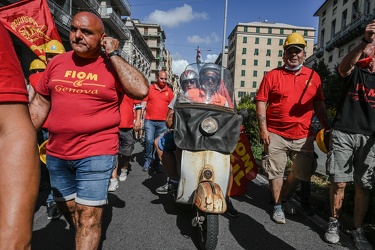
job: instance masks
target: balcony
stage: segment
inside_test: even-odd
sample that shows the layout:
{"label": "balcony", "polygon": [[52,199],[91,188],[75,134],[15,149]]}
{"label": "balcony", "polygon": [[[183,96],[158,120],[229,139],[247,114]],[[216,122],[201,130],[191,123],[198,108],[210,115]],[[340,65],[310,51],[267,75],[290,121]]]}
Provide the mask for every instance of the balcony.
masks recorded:
{"label": "balcony", "polygon": [[357,19],[353,21],[348,25],[334,35],[331,41],[327,42],[326,47],[326,51],[331,51],[335,48],[337,47],[337,48],[342,46],[346,44],[350,41],[355,39],[360,36],[363,35],[366,25],[372,21],[375,17],[375,13],[372,14],[360,15]]}
{"label": "balcony", "polygon": [[112,0],[113,5],[117,7],[120,11],[121,16],[131,16],[132,7],[131,6],[128,0]]}
{"label": "balcony", "polygon": [[322,47],[318,49],[317,49],[314,54],[315,54],[316,58],[321,58],[322,57],[324,53],[324,49]]}
{"label": "balcony", "polygon": [[95,14],[99,15],[100,13],[99,14],[100,9],[100,5],[98,1],[96,0],[82,0],[80,1],[76,1],[72,2],[78,7],[83,9],[83,10],[87,9],[92,10],[96,13]]}
{"label": "balcony", "polygon": [[130,32],[128,28],[118,15],[116,12],[114,12],[113,8],[109,6],[105,7],[100,7],[100,14],[103,21],[106,24],[119,35],[120,39],[124,39],[129,40],[130,38]]}
{"label": "balcony", "polygon": [[73,17],[54,2],[52,1],[48,1],[48,5],[50,9],[52,15],[53,15],[55,23],[65,30],[69,33],[70,31],[70,26],[72,18]]}

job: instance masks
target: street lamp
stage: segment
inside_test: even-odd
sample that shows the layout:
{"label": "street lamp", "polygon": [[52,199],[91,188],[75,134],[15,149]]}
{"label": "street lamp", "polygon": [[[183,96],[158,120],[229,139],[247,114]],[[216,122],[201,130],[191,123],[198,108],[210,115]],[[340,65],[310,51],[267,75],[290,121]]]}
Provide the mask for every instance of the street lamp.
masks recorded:
{"label": "street lamp", "polygon": [[223,35],[222,52],[222,56],[221,65],[224,67],[226,67],[225,49],[226,39],[226,31],[227,15],[227,10],[228,0],[225,0],[224,16]]}

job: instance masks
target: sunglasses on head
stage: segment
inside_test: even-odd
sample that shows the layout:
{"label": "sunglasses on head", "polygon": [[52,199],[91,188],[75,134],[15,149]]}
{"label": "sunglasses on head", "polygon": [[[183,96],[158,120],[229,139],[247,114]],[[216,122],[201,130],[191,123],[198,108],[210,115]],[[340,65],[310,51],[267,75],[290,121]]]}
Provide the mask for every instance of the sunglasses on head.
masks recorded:
{"label": "sunglasses on head", "polygon": [[213,82],[215,82],[220,78],[217,76],[202,76],[202,78],[201,78],[203,82],[206,82],[210,80]]}
{"label": "sunglasses on head", "polygon": [[190,85],[196,84],[197,80],[198,79],[191,79],[187,80],[183,80],[182,83],[181,81],[182,85],[192,84]]}

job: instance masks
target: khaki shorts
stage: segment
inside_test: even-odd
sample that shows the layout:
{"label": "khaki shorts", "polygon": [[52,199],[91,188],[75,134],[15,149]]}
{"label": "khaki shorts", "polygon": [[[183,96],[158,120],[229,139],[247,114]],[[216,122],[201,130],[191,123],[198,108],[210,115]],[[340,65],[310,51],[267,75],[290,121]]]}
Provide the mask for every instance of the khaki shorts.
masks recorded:
{"label": "khaki shorts", "polygon": [[291,170],[293,174],[297,179],[305,181],[309,181],[316,168],[316,160],[314,157],[314,137],[312,136],[305,138],[294,140],[285,138],[273,133],[270,133],[271,142],[268,148],[268,155],[263,156],[262,165],[267,176],[269,180],[283,178],[288,158],[290,159],[291,165]]}

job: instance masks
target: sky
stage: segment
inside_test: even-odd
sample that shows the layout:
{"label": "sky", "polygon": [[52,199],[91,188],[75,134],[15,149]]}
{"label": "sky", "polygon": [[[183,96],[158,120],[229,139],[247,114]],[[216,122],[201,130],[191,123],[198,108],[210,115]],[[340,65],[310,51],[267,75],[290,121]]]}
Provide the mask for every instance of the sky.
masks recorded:
{"label": "sky", "polygon": [[[182,73],[186,65],[195,62],[198,45],[200,49],[202,62],[214,62],[222,50],[223,45],[223,41],[225,9],[226,0],[187,0],[183,1],[177,0],[129,0],[132,10],[131,19],[138,19],[142,22],[147,23],[159,24],[164,31],[166,36],[165,45],[167,50],[169,50],[172,58],[172,72],[178,74]],[[226,20],[226,26],[225,45],[228,45],[227,38],[238,23],[242,23],[264,21],[308,27],[314,27],[317,31],[318,27],[318,17],[313,17],[314,14],[326,0],[228,0]]]}

